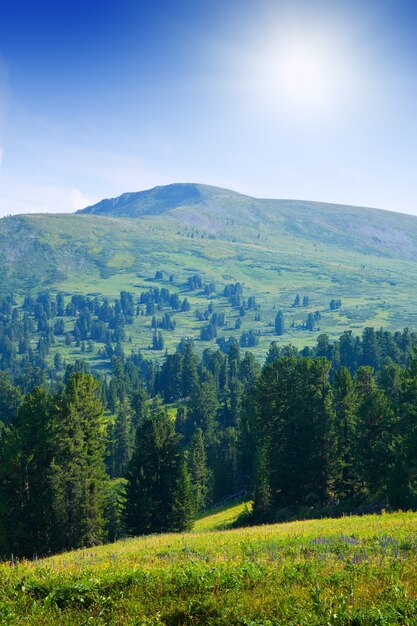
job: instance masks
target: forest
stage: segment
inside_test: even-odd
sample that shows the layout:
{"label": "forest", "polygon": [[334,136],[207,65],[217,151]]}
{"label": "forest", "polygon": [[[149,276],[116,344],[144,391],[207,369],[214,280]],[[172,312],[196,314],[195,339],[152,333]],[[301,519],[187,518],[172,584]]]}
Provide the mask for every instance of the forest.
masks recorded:
{"label": "forest", "polygon": [[[24,300],[22,317],[11,296],[2,300],[0,398],[0,554],[2,558],[39,556],[114,540],[126,536],[190,529],[196,516],[211,505],[239,497],[253,499],[253,512],[240,521],[246,524],[344,513],[416,507],[417,503],[417,361],[415,355],[417,336],[407,329],[393,333],[366,327],[358,337],[348,330],[335,341],[319,333],[315,347],[297,348],[272,342],[264,363],[259,363],[252,352],[232,338],[198,354],[194,340],[183,338],[175,352],[158,359],[145,358],[140,351],[125,355],[121,345],[126,320],[144,306],[155,330],[170,323],[168,314],[158,317],[158,300],[170,301],[175,309],[187,308],[187,302],[162,291],[142,295],[137,306],[126,292],[114,305],[81,296],[64,303],[62,296]],[[84,359],[67,364],[55,354],[52,367],[47,358],[49,346],[63,329],[61,319],[78,313],[69,341],[88,342],[102,339],[105,368],[92,370]],[[275,335],[282,335],[282,318],[276,313]],[[30,332],[42,332],[34,350]],[[227,298],[239,297],[235,287],[228,289]],[[206,312],[212,323],[215,312]]]}

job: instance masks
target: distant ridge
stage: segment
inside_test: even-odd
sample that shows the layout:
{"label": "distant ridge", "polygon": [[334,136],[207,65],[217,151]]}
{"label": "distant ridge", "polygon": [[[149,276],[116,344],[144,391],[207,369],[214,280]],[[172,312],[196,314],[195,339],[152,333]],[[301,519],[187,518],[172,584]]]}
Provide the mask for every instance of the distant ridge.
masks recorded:
{"label": "distant ridge", "polygon": [[202,192],[203,185],[187,183],[178,183],[164,186],[158,186],[151,189],[137,192],[131,192],[125,193],[118,197],[109,199],[104,199],[96,204],[77,211],[77,213],[93,214],[98,215],[108,215],[120,217],[141,217],[147,215],[158,215],[180,206],[188,206],[197,204],[203,200],[204,196]]}
{"label": "distant ridge", "polygon": [[232,198],[246,204],[251,201],[270,205],[271,203],[276,204],[277,208],[283,204],[292,205],[324,206],[335,207],[383,212],[381,209],[312,201],[284,199],[262,198],[251,196],[225,188],[197,183],[174,183],[166,185],[156,186],[150,189],[134,192],[127,192],[117,197],[102,200],[95,204],[76,211],[80,214],[105,215],[109,216],[134,218],[149,215],[159,215],[182,206],[194,206],[200,204],[204,204],[208,206],[218,206]]}
{"label": "distant ridge", "polygon": [[[256,198],[223,188],[194,183],[176,183],[147,190],[125,193],[116,198],[105,199],[74,214],[29,214],[0,219],[0,293],[24,295],[42,290],[115,296],[124,288],[137,296],[162,272],[164,279],[154,286],[166,285],[180,293],[187,293],[193,312],[183,325],[180,317],[176,328],[166,336],[173,347],[184,336],[200,337],[201,323],[194,312],[203,306],[200,292],[188,292],[189,277],[199,274],[204,282],[215,285],[218,311],[225,310],[220,295],[226,284],[241,282],[248,297],[253,294],[262,309],[245,314],[242,329],[259,329],[259,350],[266,350],[277,307],[283,309],[288,323],[285,341],[314,341],[314,334],[299,330],[307,313],[321,313],[320,331],[335,337],[345,330],[371,326],[396,329],[417,324],[416,268],[417,254],[417,217],[377,209],[302,200]],[[234,310],[228,313],[225,333],[240,335]],[[296,294],[309,296],[311,310],[292,307]],[[142,339],[149,346],[148,321],[145,315],[139,326]],[[328,313],[329,302],[334,298],[343,300],[341,311]]]}

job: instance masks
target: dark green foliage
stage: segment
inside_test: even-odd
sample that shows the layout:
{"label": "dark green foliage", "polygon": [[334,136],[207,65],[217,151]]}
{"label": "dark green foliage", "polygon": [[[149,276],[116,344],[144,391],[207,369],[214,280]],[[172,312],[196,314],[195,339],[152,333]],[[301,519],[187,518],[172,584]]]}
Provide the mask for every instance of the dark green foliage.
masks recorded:
{"label": "dark green foliage", "polygon": [[179,437],[175,432],[174,424],[158,397],[151,401],[149,408],[149,413],[137,428],[135,449],[126,474],[127,479],[125,519],[127,529],[130,534],[135,535],[173,530],[181,530],[178,510],[179,502],[185,501],[187,489],[186,479],[184,473],[179,444]]}
{"label": "dark green foliage", "polygon": [[123,476],[132,453],[134,437],[132,431],[132,418],[129,405],[125,402],[119,406],[114,422],[110,431],[110,440],[111,448],[109,462],[109,473],[112,478],[119,478]]}
{"label": "dark green foliage", "polygon": [[52,422],[55,408],[51,397],[42,388],[37,388],[25,397],[13,425],[0,443],[0,554],[8,557],[13,554],[30,558],[35,554],[43,555],[49,552],[52,547],[52,534],[55,522],[52,501],[52,494],[49,474],[53,451]]}
{"label": "dark green foliage", "polygon": [[197,428],[194,433],[191,440],[188,453],[188,466],[191,483],[193,510],[198,512],[205,508],[209,502],[210,484],[210,472],[207,465],[207,456],[204,443],[203,432],[201,428]]}
{"label": "dark green foliage", "polygon": [[174,532],[182,532],[190,530],[193,524],[192,519],[194,512],[192,486],[186,463],[184,460],[181,465],[179,475],[174,490],[174,494],[172,506],[172,511],[170,517],[170,530]]}
{"label": "dark green foliage", "polygon": [[[266,521],[281,511],[311,510],[323,506],[349,508],[370,503],[401,508],[417,506],[417,367],[411,357],[416,338],[408,329],[394,334],[365,328],[360,338],[346,331],[337,342],[320,333],[316,346],[298,351],[294,346],[271,343],[263,371],[252,352],[243,352],[234,338],[219,338],[220,349],[206,349],[199,361],[192,341],[183,338],[176,353],[148,361],[139,351],[126,356],[120,342],[106,344],[104,357],[110,359],[110,373],[95,380],[82,360],[66,365],[55,351],[54,368],[35,365],[28,359],[13,362],[12,377],[0,372],[0,408],[3,418],[0,435],[0,555],[13,547],[14,553],[27,555],[89,545],[130,534],[188,529],[192,513],[248,490],[253,492],[255,518]],[[67,305],[76,319],[77,339],[87,350],[90,318],[100,317],[113,333],[122,317],[127,325],[137,308],[130,292],[123,292],[114,305],[74,295]],[[167,320],[166,307],[176,312],[182,304],[166,288],[157,288],[143,294],[142,312],[149,303]],[[25,300],[25,313],[32,310],[52,321],[59,308],[55,300],[44,294],[37,300]],[[257,301],[244,298],[239,283],[226,288],[237,309],[253,310]],[[202,317],[216,328],[221,327],[225,321],[210,302]],[[0,303],[17,325],[22,318],[8,301]],[[47,352],[51,343],[51,330],[42,333],[43,350]],[[22,400],[22,394],[39,384],[44,385]],[[104,419],[102,401],[108,410]],[[311,313],[315,324],[320,317]]]}
{"label": "dark green foliage", "polygon": [[198,383],[198,370],[197,372],[198,361],[193,349],[192,341],[187,341],[182,352],[183,359],[182,376],[182,397],[187,398],[193,391]]}
{"label": "dark green foliage", "polygon": [[215,430],[215,419],[219,406],[215,388],[213,384],[209,382],[204,382],[195,387],[191,395],[189,405],[189,418],[192,422],[195,428],[200,428],[203,432],[207,442],[212,442]]}
{"label": "dark green foliage", "polygon": [[327,502],[330,496],[334,479],[334,414],[331,401],[331,391],[328,375],[330,364],[324,359],[306,359],[283,358],[275,361],[264,369],[255,391],[257,408],[256,424],[258,443],[266,458],[262,459],[262,466],[267,465],[269,469],[269,487],[271,495],[271,505],[276,507],[293,505],[305,502],[307,497],[321,503]]}
{"label": "dark green foliage", "polygon": [[275,317],[275,334],[279,336],[281,336],[284,332],[285,328],[284,323],[284,319],[282,311],[278,311]]}
{"label": "dark green foliage", "polygon": [[309,313],[307,317],[306,323],[306,327],[309,331],[313,331],[315,328],[315,319],[313,313]]}
{"label": "dark green foliage", "polygon": [[13,385],[8,374],[4,372],[0,372],[0,421],[6,425],[13,422],[16,417],[22,398],[19,388]]}
{"label": "dark green foliage", "polygon": [[104,523],[103,516],[105,476],[104,465],[105,441],[105,426],[103,418],[103,407],[99,398],[99,384],[92,376],[81,373],[70,374],[66,388],[62,396],[54,423],[54,455],[51,466],[51,480],[53,495],[53,507],[57,522],[57,531],[54,539],[56,548],[73,548],[99,544],[104,535]]}
{"label": "dark green foliage", "polygon": [[357,468],[355,464],[355,451],[357,431],[357,420],[358,398],[349,370],[342,366],[335,374],[333,384],[333,397],[335,416],[336,456],[335,481],[334,488],[336,497],[342,500],[353,497],[357,493],[359,482]]}
{"label": "dark green foliage", "polygon": [[357,446],[357,461],[363,489],[368,497],[387,497],[387,487],[389,476],[394,460],[393,454],[395,442],[395,426],[396,418],[392,408],[382,389],[378,388],[373,377],[372,367],[360,367],[355,376],[355,387],[358,399],[357,417],[358,421]]}
{"label": "dark green foliage", "polygon": [[125,499],[126,481],[123,477],[106,481],[104,493],[104,508],[105,530],[106,538],[112,542],[124,537],[126,533],[123,514],[125,505]]}
{"label": "dark green foliage", "polygon": [[241,483],[239,471],[239,434],[237,428],[229,427],[222,430],[218,435],[215,450],[215,459],[213,465],[213,500],[217,502],[222,500],[226,497],[236,495],[241,489]]}

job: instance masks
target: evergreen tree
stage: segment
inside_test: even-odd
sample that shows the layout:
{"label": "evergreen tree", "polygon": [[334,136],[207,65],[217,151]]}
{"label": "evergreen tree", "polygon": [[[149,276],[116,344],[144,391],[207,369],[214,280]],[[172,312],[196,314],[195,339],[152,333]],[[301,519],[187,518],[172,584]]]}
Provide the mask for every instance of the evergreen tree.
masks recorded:
{"label": "evergreen tree", "polygon": [[119,406],[116,417],[111,429],[111,452],[108,464],[110,468],[110,473],[112,478],[119,478],[124,475],[127,465],[131,457],[133,446],[133,436],[132,434],[130,408],[126,402]]}
{"label": "evergreen tree", "polygon": [[382,389],[378,388],[373,377],[373,370],[369,367],[360,367],[357,372],[355,378],[355,387],[359,397],[358,412],[357,443],[356,458],[357,456],[358,472],[361,476],[363,492],[369,498],[387,498],[390,470],[394,462],[393,452],[395,447],[395,424],[397,420],[390,404]]}
{"label": "evergreen tree", "polygon": [[335,493],[337,497],[342,500],[353,497],[357,493],[358,485],[358,478],[355,463],[355,448],[357,421],[357,408],[358,402],[350,372],[347,368],[343,367],[335,372],[333,386],[333,398],[336,418],[335,422],[336,440],[336,464]]}
{"label": "evergreen tree", "polygon": [[181,398],[183,377],[183,363],[184,357],[179,353],[175,353],[167,356],[161,370],[159,378],[159,389],[167,403],[174,402]]}
{"label": "evergreen tree", "polygon": [[14,425],[0,443],[0,553],[8,558],[12,553],[21,557],[32,558],[33,554],[46,555],[51,549],[51,534],[53,525],[52,506],[52,497],[49,473],[53,447],[51,436],[51,423],[53,412],[52,398],[41,388],[37,388],[26,396],[20,408]]}
{"label": "evergreen tree", "polygon": [[189,406],[189,416],[193,423],[195,428],[201,428],[204,434],[207,443],[210,444],[213,440],[215,429],[215,423],[217,411],[219,406],[216,393],[215,387],[212,382],[203,382],[195,388],[191,396]]}
{"label": "evergreen tree", "polygon": [[216,444],[214,452],[213,475],[213,497],[214,501],[219,501],[226,497],[235,495],[240,489],[242,485],[240,478],[239,471],[240,467],[239,462],[239,437],[237,429],[232,427],[228,427],[219,432],[216,439]]}
{"label": "evergreen tree", "polygon": [[270,345],[268,352],[265,359],[265,366],[269,365],[275,360],[280,357],[280,350],[275,340]]}
{"label": "evergreen tree", "polygon": [[193,516],[193,502],[191,482],[186,463],[184,460],[181,465],[179,474],[175,488],[170,519],[170,530],[173,532],[182,532],[191,530],[193,524],[192,520]]}
{"label": "evergreen tree", "polygon": [[193,507],[194,511],[198,513],[207,506],[209,500],[210,484],[210,473],[207,464],[207,457],[204,442],[203,433],[201,428],[197,428],[194,433],[191,440],[188,455],[188,465],[191,482]]}
{"label": "evergreen tree", "polygon": [[379,349],[377,338],[374,328],[365,328],[362,335],[362,365],[370,366],[375,370],[379,369],[379,362],[380,358]]}
{"label": "evergreen tree", "polygon": [[66,549],[97,545],[103,538],[103,503],[105,480],[104,462],[105,448],[105,426],[103,418],[103,407],[99,398],[99,383],[90,375],[79,373],[70,374],[66,388],[59,402],[57,415],[54,426],[54,456],[51,467],[51,477],[53,492],[53,507],[57,522],[57,532],[55,538],[55,549]]}
{"label": "evergreen tree", "polygon": [[417,503],[417,361],[413,357],[409,366],[403,373],[398,405],[399,421],[396,428],[397,436],[394,451],[394,459],[389,486],[389,498],[392,506],[403,508],[411,506],[415,507]]}
{"label": "evergreen tree", "polygon": [[280,311],[282,310],[278,311],[275,317],[275,334],[279,336],[281,336],[284,332],[285,328],[284,323],[284,319],[282,311]]}
{"label": "evergreen tree", "polygon": [[[256,404],[256,429],[259,447],[264,448],[262,466],[268,467],[269,477],[269,491],[271,495],[271,506],[277,507],[305,503],[308,499],[317,503],[325,503],[331,494],[334,480],[334,415],[331,400],[331,390],[328,378],[330,364],[324,359],[296,358],[280,358],[264,369],[255,390]],[[261,480],[261,476],[255,476],[255,484]]]}
{"label": "evergreen tree", "polygon": [[174,424],[161,402],[160,398],[156,397],[150,402],[149,413],[137,427],[135,448],[126,475],[127,480],[126,497],[125,522],[129,534],[136,535],[174,530],[173,526],[179,495],[178,484],[182,468],[182,463],[179,445],[179,437],[175,432]]}
{"label": "evergreen tree", "polygon": [[19,388],[15,387],[12,383],[9,375],[5,372],[0,372],[0,421],[7,425],[13,422],[16,417],[22,398]]}
{"label": "evergreen tree", "polygon": [[198,361],[193,349],[192,341],[186,341],[182,353],[183,357],[182,378],[182,397],[184,398],[189,397],[197,385],[198,383]]}

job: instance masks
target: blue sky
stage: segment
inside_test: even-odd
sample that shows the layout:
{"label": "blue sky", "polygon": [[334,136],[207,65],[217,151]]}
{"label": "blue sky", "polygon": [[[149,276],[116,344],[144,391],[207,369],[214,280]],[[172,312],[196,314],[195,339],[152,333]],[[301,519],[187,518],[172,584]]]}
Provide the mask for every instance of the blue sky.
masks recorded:
{"label": "blue sky", "polygon": [[417,2],[382,0],[212,0],[206,3],[199,0],[64,0],[46,1],[0,0],[0,215],[23,212],[75,210],[100,199],[171,182],[199,182],[223,186],[260,197],[297,198],[371,206],[417,214]]}

